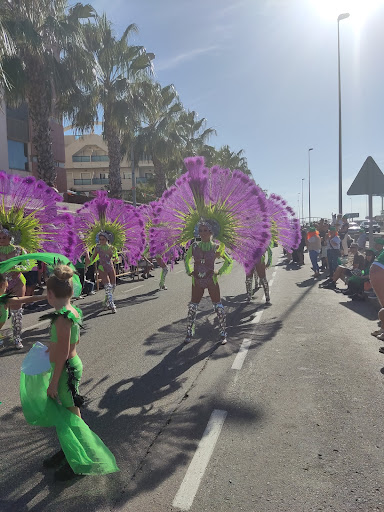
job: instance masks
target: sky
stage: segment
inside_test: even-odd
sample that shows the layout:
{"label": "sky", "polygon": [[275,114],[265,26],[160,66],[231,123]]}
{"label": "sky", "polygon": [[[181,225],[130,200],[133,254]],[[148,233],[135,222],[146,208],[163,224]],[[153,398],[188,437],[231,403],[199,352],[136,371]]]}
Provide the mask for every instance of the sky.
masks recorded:
{"label": "sky", "polygon": [[[358,212],[361,220],[368,215],[367,196],[347,196],[346,192],[369,155],[384,172],[384,72],[383,59],[384,37],[384,0],[112,0],[89,0],[99,13],[104,12],[112,22],[117,36],[132,22],[140,29],[131,44],[141,44],[156,55],[154,62],[155,78],[163,85],[174,84],[185,108],[196,111],[218,134],[208,142],[217,147],[228,143],[232,151],[243,150],[256,183],[269,192],[282,195],[300,216],[308,217],[309,181],[309,148],[314,148],[310,153],[311,216],[330,218],[332,213],[338,213],[338,93],[337,16],[348,11],[350,17],[340,21],[340,41],[343,175],[343,213]],[[373,197],[373,214],[379,216],[382,203],[381,198]]]}

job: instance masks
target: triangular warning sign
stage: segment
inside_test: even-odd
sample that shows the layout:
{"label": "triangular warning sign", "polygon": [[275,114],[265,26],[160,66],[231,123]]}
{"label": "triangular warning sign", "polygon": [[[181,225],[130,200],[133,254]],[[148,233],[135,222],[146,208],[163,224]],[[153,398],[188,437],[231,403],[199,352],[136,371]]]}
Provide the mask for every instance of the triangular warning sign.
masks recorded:
{"label": "triangular warning sign", "polygon": [[373,195],[384,196],[384,175],[371,156],[369,156],[364,163],[358,174],[347,192],[347,195]]}

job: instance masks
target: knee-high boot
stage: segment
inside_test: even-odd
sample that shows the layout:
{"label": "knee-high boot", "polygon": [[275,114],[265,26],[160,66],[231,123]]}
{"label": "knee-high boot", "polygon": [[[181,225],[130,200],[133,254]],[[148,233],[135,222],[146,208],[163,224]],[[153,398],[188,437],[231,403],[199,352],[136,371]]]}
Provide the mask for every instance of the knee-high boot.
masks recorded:
{"label": "knee-high boot", "polygon": [[114,313],[116,313],[116,307],[113,301],[113,295],[114,285],[108,283],[104,286],[105,290],[107,307]]}
{"label": "knee-high boot", "polygon": [[185,343],[189,343],[190,342],[195,331],[195,323],[198,306],[198,304],[196,303],[192,303],[192,302],[188,304],[187,325],[187,334],[185,339]]}
{"label": "knee-high boot", "polygon": [[269,304],[270,302],[269,286],[267,278],[261,278],[261,283],[263,287],[265,295],[266,303]]}
{"label": "knee-high boot", "polygon": [[246,283],[246,288],[247,300],[250,301],[251,301],[253,292],[252,285],[253,279],[252,275],[250,276],[246,276],[245,285]]}
{"label": "knee-high boot", "polygon": [[256,268],[255,267],[253,274],[255,281],[255,287],[253,291],[253,292],[257,291],[260,287],[259,280]]}
{"label": "knee-high boot", "polygon": [[165,279],[168,272],[168,267],[166,266],[167,267],[163,267],[161,271],[160,283],[159,284],[159,290],[167,290],[167,288],[165,285]]}
{"label": "knee-high boot", "polygon": [[21,309],[11,311],[11,317],[13,333],[13,339],[15,346],[15,348],[20,349],[24,348],[23,347],[21,340],[22,322],[23,312],[23,308],[19,308]]}
{"label": "knee-high boot", "polygon": [[219,303],[213,303],[214,307],[219,323],[220,334],[221,340],[221,344],[226,344],[227,342],[226,321],[226,315],[224,307],[221,302]]}

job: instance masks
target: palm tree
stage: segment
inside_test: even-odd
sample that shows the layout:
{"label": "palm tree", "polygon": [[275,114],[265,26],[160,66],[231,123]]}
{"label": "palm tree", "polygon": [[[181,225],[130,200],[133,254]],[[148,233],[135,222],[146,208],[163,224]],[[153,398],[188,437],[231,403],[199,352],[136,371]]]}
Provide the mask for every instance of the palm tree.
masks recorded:
{"label": "palm tree", "polygon": [[183,141],[179,132],[175,127],[179,118],[183,111],[183,106],[179,100],[178,95],[173,85],[163,87],[158,83],[152,83],[147,85],[146,94],[146,100],[147,108],[145,114],[145,119],[142,127],[140,128],[137,139],[137,147],[150,156],[154,166],[155,182],[155,192],[157,197],[161,196],[163,192],[167,187],[167,168],[170,162],[178,157],[179,161],[183,145]]}
{"label": "palm tree", "polygon": [[137,32],[137,27],[133,24],[129,25],[119,40],[114,36],[111,25],[104,14],[96,19],[94,23],[89,23],[84,26],[85,46],[98,64],[98,69],[95,79],[91,79],[92,69],[84,73],[79,90],[66,100],[62,107],[71,121],[73,126],[81,131],[92,129],[102,110],[103,126],[103,134],[108,146],[110,193],[111,197],[122,198],[122,187],[120,171],[120,165],[122,157],[122,137],[127,128],[131,131],[139,124],[141,106],[141,82],[151,71],[151,61],[155,55],[146,52],[144,47],[130,45],[128,41],[132,33]]}
{"label": "palm tree", "polygon": [[183,111],[177,120],[177,127],[180,131],[180,136],[184,143],[184,146],[182,151],[183,157],[200,155],[210,147],[206,143],[211,136],[217,134],[216,130],[212,128],[204,128],[207,122],[205,118],[198,119],[196,111]]}
{"label": "palm tree", "polygon": [[249,170],[247,160],[244,154],[244,149],[237,152],[233,152],[228,145],[224,145],[218,151],[214,148],[209,148],[205,155],[207,160],[207,164],[211,166],[214,165],[219,165],[220,167],[227,168],[232,170],[237,169],[248,175],[251,175],[251,171]]}
{"label": "palm tree", "polygon": [[58,114],[55,110],[55,98],[66,94],[76,86],[68,65],[76,61],[78,68],[82,69],[83,50],[81,25],[80,20],[92,17],[95,13],[90,5],[77,4],[68,10],[66,0],[20,0],[16,1],[0,0],[0,16],[4,31],[13,43],[14,53],[5,50],[2,45],[1,67],[6,79],[3,83],[5,87],[5,98],[9,105],[18,104],[23,101],[27,101],[33,130],[32,142],[36,150],[38,176],[51,185],[55,184],[56,174],[50,126],[50,117]]}

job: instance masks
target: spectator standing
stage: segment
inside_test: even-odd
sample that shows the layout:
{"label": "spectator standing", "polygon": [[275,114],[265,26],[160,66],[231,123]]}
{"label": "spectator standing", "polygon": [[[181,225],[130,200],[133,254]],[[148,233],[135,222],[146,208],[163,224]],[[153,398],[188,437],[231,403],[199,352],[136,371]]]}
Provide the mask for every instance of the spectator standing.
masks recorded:
{"label": "spectator standing", "polygon": [[310,227],[308,231],[306,244],[308,249],[309,255],[314,273],[314,277],[319,277],[320,271],[318,264],[318,258],[321,251],[321,239],[319,235],[319,231],[317,231],[315,227]]}
{"label": "spectator standing", "polygon": [[342,219],[342,224],[339,230],[339,235],[341,242],[341,254],[345,256],[348,255],[348,234],[349,224],[345,215]]}
{"label": "spectator standing", "polygon": [[327,255],[329,270],[329,280],[332,281],[332,277],[338,265],[338,260],[340,256],[340,247],[341,241],[339,237],[335,226],[331,226],[328,233],[327,248]]}
{"label": "spectator standing", "polygon": [[342,215],[343,214],[338,214],[337,216],[333,216],[332,225],[333,226],[335,227],[337,232],[339,231],[343,224]]}

